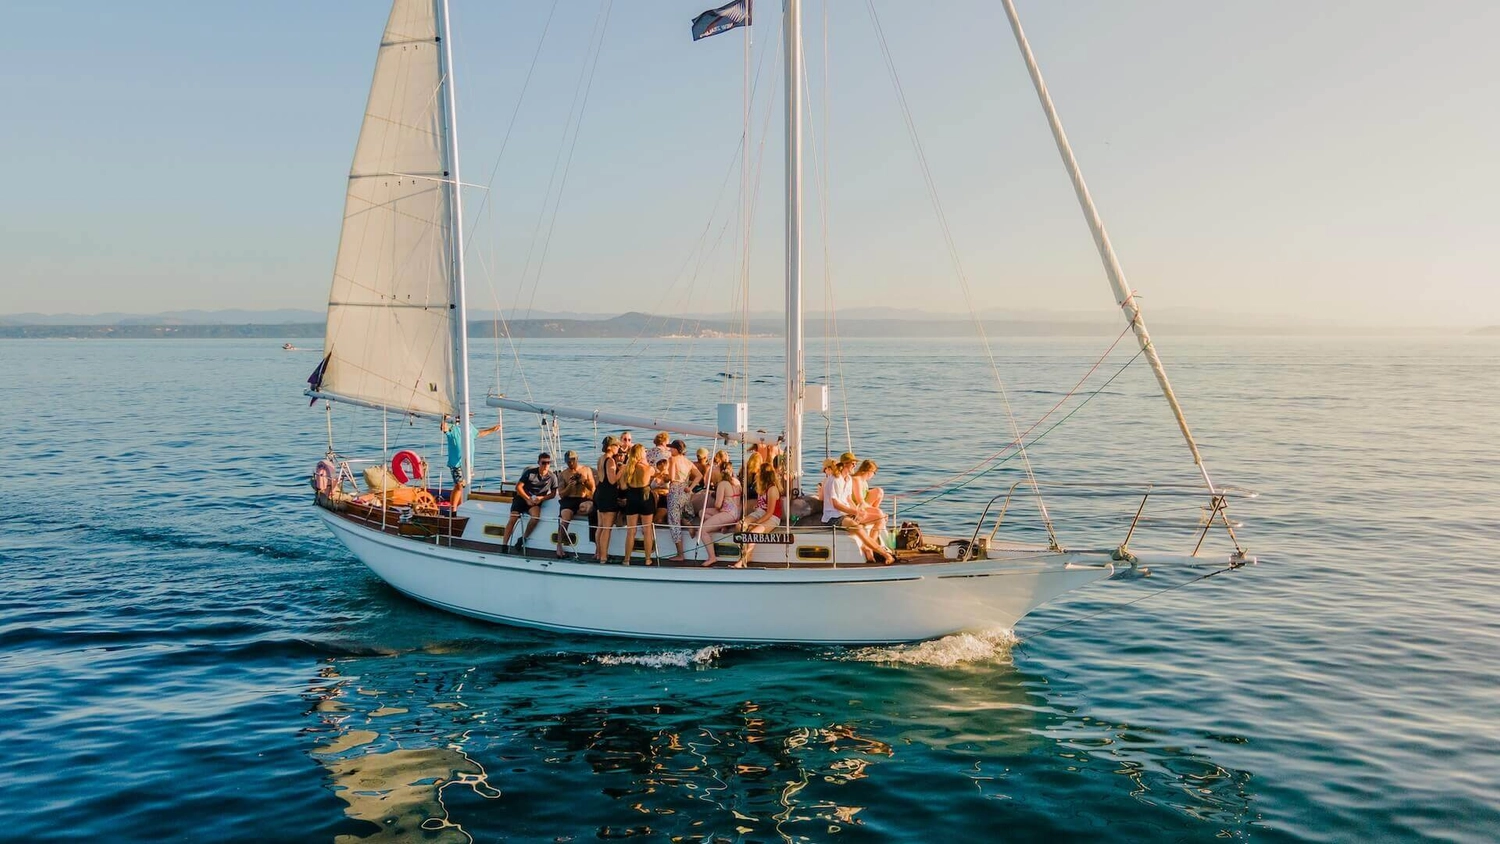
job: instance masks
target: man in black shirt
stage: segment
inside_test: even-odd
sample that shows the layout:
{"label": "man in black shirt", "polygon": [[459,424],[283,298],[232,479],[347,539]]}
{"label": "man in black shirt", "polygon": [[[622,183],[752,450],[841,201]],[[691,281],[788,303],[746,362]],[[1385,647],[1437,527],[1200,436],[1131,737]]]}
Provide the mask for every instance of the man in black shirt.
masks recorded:
{"label": "man in black shirt", "polygon": [[539,455],[537,465],[526,469],[517,481],[509,518],[502,543],[507,545],[511,543],[515,525],[523,513],[530,515],[522,537],[518,540],[518,546],[523,546],[538,525],[543,502],[556,496],[558,488],[558,478],[551,468],[551,456],[544,452]]}

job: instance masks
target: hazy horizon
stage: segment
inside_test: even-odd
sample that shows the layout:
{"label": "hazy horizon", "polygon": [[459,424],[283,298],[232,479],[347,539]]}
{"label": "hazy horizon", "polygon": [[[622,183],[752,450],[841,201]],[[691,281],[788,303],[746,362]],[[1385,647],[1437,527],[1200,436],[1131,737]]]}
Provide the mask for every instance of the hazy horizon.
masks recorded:
{"label": "hazy horizon", "polygon": [[[1170,0],[1140,8],[1095,0],[1059,5],[1031,1],[1019,11],[1112,238],[1149,319],[1191,312],[1357,326],[1482,326],[1500,324],[1500,211],[1490,199],[1500,185],[1500,112],[1476,105],[1500,99],[1500,55],[1489,45],[1500,7],[1478,2],[1360,4],[1339,8],[1279,2],[1217,6]],[[14,166],[0,204],[1,278],[8,312],[146,314],[190,309],[322,309],[330,278],[347,173],[385,10],[356,0],[205,7],[186,17],[167,4],[24,6],[11,14],[17,31],[66,32],[66,38],[20,41],[0,59],[0,86],[19,115],[0,145]],[[597,8],[591,5],[553,20],[511,135],[506,133],[549,10],[457,2],[454,8],[465,181],[494,188],[468,190],[472,307],[569,312],[726,312],[734,300],[734,214],[745,29],[693,44],[686,22],[710,3],[669,0],[610,13],[574,147],[563,144]],[[999,7],[967,0],[942,17],[889,1],[876,6],[979,310],[1061,313],[1110,320],[1116,309]],[[805,266],[808,310],[824,309],[823,233],[817,184],[828,183],[827,249],[839,307],[883,307],[966,314],[865,8],[832,8],[824,95],[824,7],[806,4],[809,87]],[[748,30],[759,75],[751,142],[764,145],[751,258],[753,311],[775,311],[780,300],[781,130],[772,74],[779,18],[769,3]],[[572,160],[551,229],[553,163],[566,148]],[[722,246],[696,247],[700,232],[730,229]]]}

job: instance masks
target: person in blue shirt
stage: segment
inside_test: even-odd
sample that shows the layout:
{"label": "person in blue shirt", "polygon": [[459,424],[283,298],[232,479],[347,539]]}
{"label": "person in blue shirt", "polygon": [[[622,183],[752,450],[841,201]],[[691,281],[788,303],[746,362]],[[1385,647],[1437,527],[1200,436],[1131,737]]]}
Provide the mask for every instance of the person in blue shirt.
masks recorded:
{"label": "person in blue shirt", "polygon": [[[466,482],[463,472],[463,448],[458,421],[445,415],[442,420],[440,428],[445,438],[447,453],[447,463],[452,475],[454,487],[450,499],[451,505],[455,510],[461,502]],[[503,425],[499,424],[476,431],[472,424],[468,424],[469,446],[472,452],[476,437],[485,437],[500,431]]]}

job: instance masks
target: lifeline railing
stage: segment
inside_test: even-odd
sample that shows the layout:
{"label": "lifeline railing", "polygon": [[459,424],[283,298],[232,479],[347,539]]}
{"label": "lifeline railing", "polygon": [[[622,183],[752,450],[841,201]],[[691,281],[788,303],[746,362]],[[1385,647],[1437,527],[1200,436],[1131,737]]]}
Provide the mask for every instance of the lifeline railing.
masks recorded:
{"label": "lifeline railing", "polygon": [[[1137,484],[1101,482],[1052,482],[1044,485],[1065,497],[1072,493],[1082,493],[1092,497],[1104,496],[1129,497],[1140,495],[1140,503],[1123,539],[1113,553],[1117,560],[1132,561],[1128,545],[1142,519],[1148,503],[1153,496],[1175,498],[1201,498],[1205,491],[1201,485],[1185,484],[1146,484],[1144,490]],[[1245,557],[1245,549],[1241,546],[1227,511],[1228,501],[1231,495],[1253,500],[1259,493],[1239,487],[1217,487],[1199,521],[1200,530],[1191,555],[1196,557],[1215,522],[1221,523],[1234,546],[1238,557]],[[1038,490],[1043,484],[1033,479],[1022,479],[1014,482],[1005,492],[995,495],[989,500],[976,523],[970,539],[970,549],[975,548],[987,518],[997,502],[1002,502],[986,541],[993,542],[1004,521],[1017,490],[1023,486]],[[1049,530],[1051,549],[1057,551],[1064,550]]]}

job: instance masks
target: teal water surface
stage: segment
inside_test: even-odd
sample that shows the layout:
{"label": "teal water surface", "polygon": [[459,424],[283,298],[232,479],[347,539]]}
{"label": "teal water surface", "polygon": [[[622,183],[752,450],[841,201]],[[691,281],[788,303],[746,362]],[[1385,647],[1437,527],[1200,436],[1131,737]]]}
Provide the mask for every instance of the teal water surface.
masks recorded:
{"label": "teal water surface", "polygon": [[[6,704],[0,748],[5,840],[218,841],[576,841],[633,837],[649,841],[1199,841],[1492,841],[1500,822],[1500,486],[1494,439],[1500,423],[1500,341],[1478,339],[1158,339],[1216,478],[1264,493],[1235,512],[1258,564],[1132,603],[1203,573],[1169,567],[1088,587],[1004,630],[883,648],[761,647],[591,639],[481,625],[400,598],[336,544],[311,514],[306,476],[326,446],[325,415],[298,394],[317,355],[279,351],[279,341],[11,341],[0,343],[0,422],[14,493],[0,498],[0,683]],[[855,449],[880,461],[884,486],[913,504],[932,497],[920,492],[1000,448],[1010,435],[1001,400],[973,342],[845,340],[843,368],[812,364],[850,420],[809,418],[808,451]],[[524,342],[519,372],[508,349],[477,356],[475,389],[703,418],[725,392],[748,390],[753,423],[775,427],[780,389],[775,342],[754,341],[748,373],[710,342]],[[1030,451],[1043,481],[1193,482],[1196,474],[1149,373],[1137,361]],[[1040,338],[998,342],[996,353],[1023,429],[1059,403],[1109,341]],[[1063,494],[1050,501],[1063,542],[1083,548],[1118,543],[1137,502],[1092,503]],[[963,529],[984,502],[1021,476],[1016,462],[910,512],[931,529]],[[1191,547],[1197,503],[1153,512],[1133,545],[1175,551]],[[383,431],[375,413],[336,411],[332,427],[340,448],[378,454]],[[534,420],[507,416],[506,471],[512,478],[539,446]],[[392,419],[388,441],[437,455],[437,430]],[[1036,431],[1043,431],[1131,358],[1120,349]],[[596,431],[584,423],[563,428],[564,445],[590,454]],[[486,439],[480,466],[492,485],[500,475],[498,442]],[[1039,536],[1034,507],[1017,508],[1015,536]]]}

